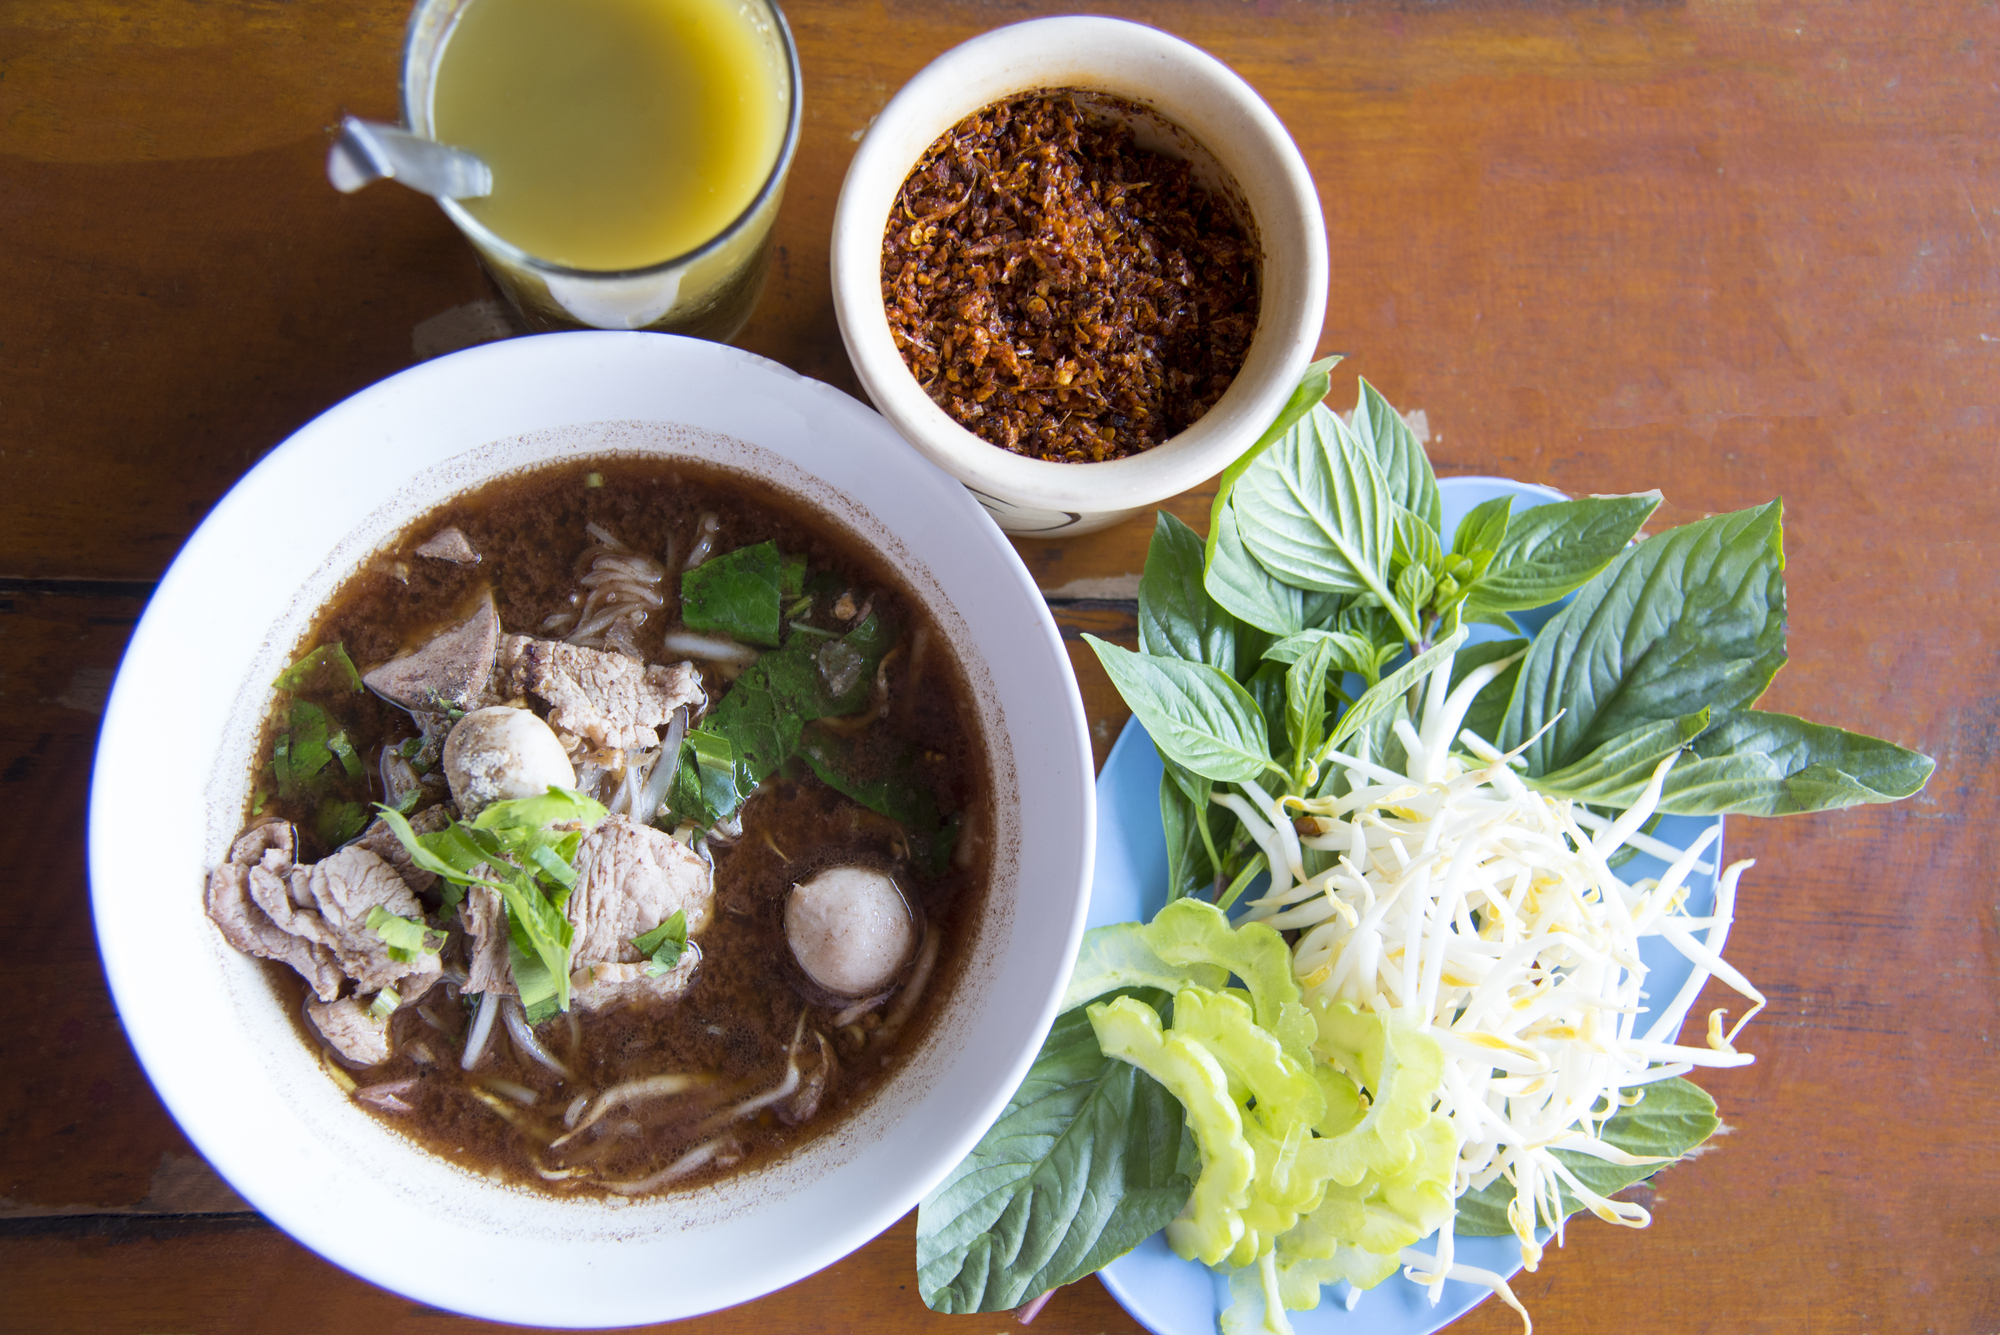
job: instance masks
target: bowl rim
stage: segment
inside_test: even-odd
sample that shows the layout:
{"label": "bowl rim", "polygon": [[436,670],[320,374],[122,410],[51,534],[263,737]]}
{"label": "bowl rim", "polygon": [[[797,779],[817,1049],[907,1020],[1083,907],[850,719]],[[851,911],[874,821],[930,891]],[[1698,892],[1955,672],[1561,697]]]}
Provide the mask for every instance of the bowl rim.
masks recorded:
{"label": "bowl rim", "polygon": [[[1095,812],[1091,740],[1068,656],[1045,602],[1008,542],[963,490],[925,463],[864,404],[767,360],[721,345],[654,333],[577,332],[507,340],[421,364],[352,396],[293,433],[225,496],[182,549],[136,628],[106,709],[92,778],[87,842],[92,905],[107,981],[142,1068],[199,1153],[272,1222],[334,1263],[423,1302],[480,1317],[553,1326],[622,1326],[699,1314],[765,1294],[830,1264],[903,1217],[964,1155],[1011,1096],[1047,1033],[1086,916]],[[822,478],[836,521],[856,526],[841,504],[890,516],[910,512],[953,545],[907,583],[975,564],[980,587],[951,571],[951,615],[1002,607],[1009,618],[980,641],[1022,646],[1037,706],[1003,748],[1017,774],[1033,773],[1048,798],[1020,794],[1022,819],[1054,812],[1047,856],[1022,852],[1008,873],[1044,914],[989,908],[939,1034],[980,1055],[924,1050],[850,1119],[769,1168],[703,1190],[610,1207],[486,1183],[352,1110],[309,1054],[269,1044],[282,1070],[225,1066],[257,1045],[232,1027],[230,987],[254,976],[245,1003],[303,1052],[258,963],[227,948],[201,911],[201,883],[240,822],[249,766],[227,737],[186,735],[250,695],[266,701],[271,670],[293,647],[269,600],[320,602],[302,591],[299,572],[335,563],[334,584],[373,546],[431,507],[416,480],[501,442],[531,453],[541,433],[647,424],[647,409],[698,401],[705,389],[729,400],[658,419],[719,434],[712,412],[787,431],[872,477],[888,468],[902,500]],[[251,612],[219,618],[213,659],[188,662],[189,618],[218,611],[217,571],[241,580]],[[359,458],[392,470],[357,502],[312,486]],[[324,535],[354,537],[352,506],[395,521],[345,557]],[[958,1015],[1002,982],[1039,1001]],[[274,495],[312,498],[281,527],[259,512]],[[461,1260],[441,1267],[408,1242],[415,1227]],[[384,1161],[335,1160],[328,1147],[379,1142]],[[848,1211],[804,1221],[782,1211],[794,1199]],[[405,423],[399,411],[420,390],[428,406]],[[883,1124],[898,1140],[848,1144]],[[280,530],[297,545],[258,560]],[[215,793],[234,784],[235,809],[219,813]],[[738,1264],[745,1236],[772,1241]],[[967,652],[976,693],[984,654]],[[527,403],[542,415],[505,428]],[[160,784],[163,753],[181,778]],[[304,1088],[310,1108],[284,1102]],[[220,1014],[214,1032],[189,1031]]]}
{"label": "bowl rim", "polygon": [[[848,169],[836,208],[830,257],[836,317],[858,377],[875,406],[924,454],[972,488],[1016,504],[1084,514],[1143,507],[1197,486],[1224,468],[1280,412],[1313,354],[1324,322],[1329,267],[1323,213],[1305,160],[1277,115],[1246,81],[1207,51],[1157,28],[1107,16],[1061,16],[1027,21],[988,31],[944,52],[904,85],[872,123]],[[1251,356],[1276,347],[1258,378],[1242,373],[1220,402],[1179,436],[1136,456],[1090,464],[1059,463],[1015,455],[988,443],[955,422],[915,384],[895,347],[880,296],[881,233],[889,206],[917,155],[962,116],[1014,94],[1047,88],[1083,88],[1140,103],[1185,132],[1226,169],[1214,140],[1171,112],[1208,99],[1212,116],[1239,120],[1273,179],[1282,182],[1285,217],[1254,213],[1268,271]],[[1267,281],[1277,223],[1296,238],[1296,277],[1282,285]],[[1092,79],[1083,53],[1113,49],[1124,63],[1116,77]],[[1247,207],[1243,171],[1230,172]]]}

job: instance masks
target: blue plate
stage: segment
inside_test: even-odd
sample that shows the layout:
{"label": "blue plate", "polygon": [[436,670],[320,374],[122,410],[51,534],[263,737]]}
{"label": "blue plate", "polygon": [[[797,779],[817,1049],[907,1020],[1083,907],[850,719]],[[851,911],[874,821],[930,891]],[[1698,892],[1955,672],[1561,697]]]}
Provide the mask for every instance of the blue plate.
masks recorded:
{"label": "blue plate", "polygon": [[[1163,766],[1149,736],[1135,717],[1125,728],[1097,780],[1099,814],[1089,926],[1149,918],[1165,904],[1166,848],[1157,799]],[[1229,1303],[1225,1277],[1196,1262],[1181,1261],[1158,1233],[1100,1272],[1101,1281],[1128,1313],[1156,1335],[1217,1335],[1219,1311]],[[1491,1294],[1483,1287],[1447,1280],[1438,1305],[1431,1305],[1426,1290],[1398,1275],[1361,1294],[1354,1310],[1346,1310],[1346,1285],[1328,1286],[1317,1310],[1287,1314],[1299,1335],[1432,1335]],[[1439,480],[1447,535],[1473,506],[1502,495],[1515,495],[1517,510],[1565,497],[1552,489],[1493,478],[1447,478]],[[1692,971],[1689,962],[1665,943],[1647,937],[1640,952],[1649,969],[1647,994],[1663,1002],[1675,996]],[[1458,1262],[1511,1276],[1520,1270],[1519,1248],[1511,1237],[1457,1238],[1454,1253]],[[1655,835],[1673,846],[1685,847],[1720,818],[1666,817]],[[1689,876],[1686,911],[1695,917],[1713,909],[1714,875]],[[1639,855],[1619,869],[1626,881],[1665,874],[1665,863]],[[1556,608],[1519,618],[1535,631]],[[1500,638],[1497,628],[1473,626],[1472,640]],[[1706,856],[1717,866],[1723,865],[1720,838]],[[1570,1234],[1573,1245],[1588,1245],[1588,1228]],[[1550,1251],[1543,1264],[1558,1264],[1559,1252]]]}

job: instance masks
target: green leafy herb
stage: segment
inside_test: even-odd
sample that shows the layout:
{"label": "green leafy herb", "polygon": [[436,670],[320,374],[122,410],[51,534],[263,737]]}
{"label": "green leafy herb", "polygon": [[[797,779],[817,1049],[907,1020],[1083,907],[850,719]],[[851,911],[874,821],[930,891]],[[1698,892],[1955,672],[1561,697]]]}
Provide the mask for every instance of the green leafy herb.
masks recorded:
{"label": "green leafy herb", "polygon": [[724,634],[746,643],[772,648],[779,646],[782,603],[797,596],[804,585],[804,560],[786,557],[769,541],[713,557],[681,577],[682,619],[691,630]]}
{"label": "green leafy herb", "polygon": [[651,977],[663,976],[678,965],[687,948],[686,916],[684,910],[676,910],[672,915],[653,930],[633,939],[632,944],[640,953],[650,957],[644,972]]}
{"label": "green leafy herb", "polygon": [[445,943],[445,934],[419,921],[390,913],[379,904],[370,909],[365,925],[387,944],[390,959],[404,963],[413,962],[423,955],[436,955]]}
{"label": "green leafy herb", "polygon": [[561,910],[574,880],[572,865],[584,830],[604,819],[604,807],[579,792],[553,787],[543,796],[492,803],[472,822],[456,821],[439,832],[418,837],[402,814],[379,804],[376,808],[417,865],[457,887],[486,886],[500,893],[508,919],[513,977],[529,1020],[535,1023],[569,1007],[569,950],[575,930]]}
{"label": "green leafy herb", "polygon": [[280,672],[271,684],[275,690],[297,692],[316,686],[327,690],[329,682],[333,688],[357,692],[364,688],[361,676],[341,643],[336,641],[315,648]]}
{"label": "green leafy herb", "polygon": [[[1080,1007],[1058,1018],[1027,1076],[1000,1118],[970,1154],[920,1206],[917,1239],[918,1279],[924,1302],[937,1312],[966,1313],[1006,1310],[1098,1270],[1171,1221],[1189,1197],[1194,1156],[1179,1103],[1148,1075],[1102,1053],[1088,1016]],[[1143,1005],[1163,1006],[1165,994],[1140,992]]]}
{"label": "green leafy herb", "polygon": [[[756,788],[797,753],[804,725],[820,718],[855,714],[871,700],[874,673],[895,639],[894,631],[873,611],[838,641],[795,637],[781,649],[763,655],[735,681],[727,695],[684,740],[681,761],[669,799],[674,814],[709,827],[730,817]],[[858,666],[846,659],[828,659],[835,646],[858,659]]]}
{"label": "green leafy herb", "polygon": [[1164,754],[1195,773],[1220,781],[1251,780],[1272,765],[1264,714],[1251,694],[1227,674],[1205,664],[1134,653],[1085,633],[1085,639]]}
{"label": "green leafy herb", "polygon": [[1493,557],[1484,572],[1470,587],[1468,602],[1475,609],[1506,612],[1528,610],[1551,604],[1582,585],[1620,554],[1661,501],[1658,491],[1635,496],[1586,498],[1538,505],[1506,521],[1504,534],[1493,546]]}

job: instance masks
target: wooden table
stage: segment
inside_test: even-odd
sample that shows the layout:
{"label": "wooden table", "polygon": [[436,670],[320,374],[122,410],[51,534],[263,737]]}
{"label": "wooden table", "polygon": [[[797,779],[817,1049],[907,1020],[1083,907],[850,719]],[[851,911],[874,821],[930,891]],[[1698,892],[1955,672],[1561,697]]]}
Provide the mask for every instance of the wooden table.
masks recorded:
{"label": "wooden table", "polygon": [[[1773,998],[1746,1040],[1758,1063],[1708,1078],[1732,1134],[1661,1181],[1646,1234],[1585,1222],[1518,1291],[1545,1331],[2000,1332],[1999,896],[1994,893],[1999,555],[1987,536],[2000,516],[2000,100],[1992,3],[1801,0],[1427,4],[1389,0],[1119,0],[1094,7],[1174,30],[1241,70],[1291,127],[1321,185],[1334,268],[1322,349],[1344,352],[1334,402],[1350,403],[1357,372],[1425,419],[1440,474],[1502,474],[1582,493],[1665,489],[1661,524],[1785,497],[1794,662],[1764,703],[1899,739],[1938,757],[1929,791],[1899,806],[1771,823],[1732,821],[1732,847],[1761,861],[1746,883],[1731,955]],[[161,1108],[122,1036],[93,946],[82,851],[93,735],[123,644],[176,547],[258,456],[330,404],[417,361],[496,332],[487,284],[450,225],[426,200],[386,187],[342,198],[323,181],[327,128],[342,111],[393,119],[401,0],[71,0],[0,7],[0,249],[12,274],[0,324],[0,869],[0,1329],[69,1332],[428,1332],[481,1325],[418,1306],[336,1270],[268,1226],[205,1167]],[[809,99],[770,291],[741,344],[852,392],[826,280],[829,221],[846,162],[873,113],[928,58],[984,28],[1053,10],[1036,0],[792,0]],[[839,1265],[759,1302],[687,1323],[700,1332],[1006,1331],[1011,1317],[935,1317],[914,1289],[911,1217]],[[1066,631],[1133,640],[1134,594],[1149,522],[1020,549]],[[1057,1295],[1035,1327],[1052,1335],[1138,1330],[1093,1279]],[[1087,653],[1075,653],[1101,759],[1125,714]],[[1514,1316],[1489,1303],[1455,1330],[1518,1330]],[[1207,498],[1197,491],[1172,508],[1201,525]]]}

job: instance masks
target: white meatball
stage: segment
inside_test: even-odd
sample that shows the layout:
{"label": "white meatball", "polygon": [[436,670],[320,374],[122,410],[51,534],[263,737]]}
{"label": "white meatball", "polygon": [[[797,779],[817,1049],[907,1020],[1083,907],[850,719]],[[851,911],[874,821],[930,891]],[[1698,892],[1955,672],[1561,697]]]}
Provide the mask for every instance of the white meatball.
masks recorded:
{"label": "white meatball", "polygon": [[560,741],[544,721],[528,710],[496,705],[467,713],[450,732],[443,751],[443,763],[450,790],[465,820],[496,801],[544,795],[551,785],[575,787],[577,777]]}
{"label": "white meatball", "polygon": [[883,873],[857,866],[830,869],[792,889],[785,913],[786,936],[799,966],[814,983],[839,996],[857,999],[887,988],[910,958],[918,942],[917,925],[909,905],[893,881]]}

